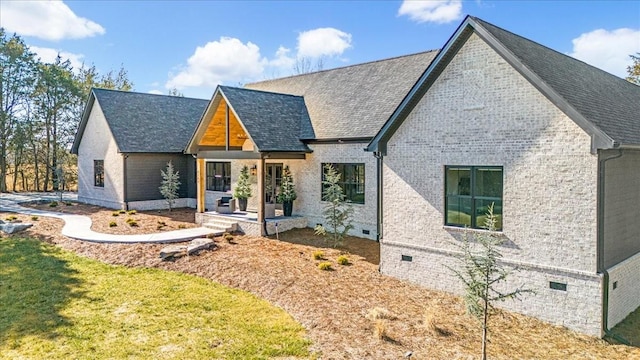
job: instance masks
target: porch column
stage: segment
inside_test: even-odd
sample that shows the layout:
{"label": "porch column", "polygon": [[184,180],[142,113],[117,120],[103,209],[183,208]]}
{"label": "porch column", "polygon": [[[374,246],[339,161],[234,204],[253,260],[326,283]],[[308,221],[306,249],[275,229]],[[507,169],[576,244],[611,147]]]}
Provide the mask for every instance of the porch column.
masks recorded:
{"label": "porch column", "polygon": [[263,227],[265,216],[265,160],[262,155],[261,155],[257,166],[258,194],[258,207],[257,220],[260,225],[262,235],[267,235],[264,232],[264,225]]}
{"label": "porch column", "polygon": [[197,212],[201,213],[205,211],[205,198],[206,194],[205,192],[206,178],[206,174],[205,159],[198,158],[196,162],[197,188],[197,209],[196,207]]}

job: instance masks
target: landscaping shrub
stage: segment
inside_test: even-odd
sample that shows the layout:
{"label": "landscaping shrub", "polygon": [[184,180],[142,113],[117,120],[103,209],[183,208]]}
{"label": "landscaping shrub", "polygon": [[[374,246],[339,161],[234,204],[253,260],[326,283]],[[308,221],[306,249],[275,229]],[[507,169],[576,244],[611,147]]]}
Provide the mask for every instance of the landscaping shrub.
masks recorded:
{"label": "landscaping shrub", "polygon": [[340,255],[337,259],[337,263],[341,265],[349,265],[350,263],[348,257],[345,255]]}
{"label": "landscaping shrub", "polygon": [[180,229],[186,229],[186,225],[184,224],[179,224],[178,227]]}
{"label": "landscaping shrub", "polygon": [[320,250],[317,250],[313,252],[313,259],[316,260],[324,260],[324,252]]}
{"label": "landscaping shrub", "polygon": [[158,221],[158,223],[157,221],[158,225],[162,226],[166,226],[167,225],[165,221]]}
{"label": "landscaping shrub", "polygon": [[126,212],[126,211],[122,209],[117,211],[119,212],[117,213],[121,214],[125,214]]}
{"label": "landscaping shrub", "polygon": [[67,201],[63,203],[67,206],[72,206],[76,205],[72,202]]}
{"label": "landscaping shrub", "polygon": [[137,214],[137,211],[135,210],[131,210],[127,211],[128,216],[129,215],[133,215]]}
{"label": "landscaping shrub", "polygon": [[385,320],[381,319],[377,319],[374,323],[374,335],[377,339],[382,340],[383,340],[388,337],[387,334],[387,325]]}
{"label": "landscaping shrub", "polygon": [[112,221],[109,223],[109,227],[116,227],[117,225],[118,224],[114,221]]}
{"label": "landscaping shrub", "polygon": [[114,211],[113,213],[112,211],[112,216],[115,217],[119,216],[120,212],[116,211]]}
{"label": "landscaping shrub", "polygon": [[33,221],[37,221],[39,218],[40,217],[33,215],[35,216],[31,216],[31,220]]}
{"label": "landscaping shrub", "polygon": [[138,227],[138,225],[137,221],[133,220],[131,221],[128,222],[128,223],[130,227]]}
{"label": "landscaping shrub", "polygon": [[6,217],[5,220],[9,221],[13,221],[17,219],[17,216],[13,215],[10,215]]}
{"label": "landscaping shrub", "polygon": [[52,201],[49,203],[49,207],[56,207],[58,206],[58,202],[56,201]]}
{"label": "landscaping shrub", "polygon": [[369,311],[365,317],[370,320],[373,321],[382,319],[385,320],[394,320],[396,317],[388,310],[384,308],[379,307],[375,307],[375,308],[369,310]]}
{"label": "landscaping shrub", "polygon": [[326,271],[331,270],[332,270],[332,267],[330,262],[322,262],[318,264],[318,269]]}
{"label": "landscaping shrub", "polygon": [[228,233],[224,233],[223,236],[226,241],[230,243],[232,243],[232,242],[234,238],[234,236],[232,234]]}

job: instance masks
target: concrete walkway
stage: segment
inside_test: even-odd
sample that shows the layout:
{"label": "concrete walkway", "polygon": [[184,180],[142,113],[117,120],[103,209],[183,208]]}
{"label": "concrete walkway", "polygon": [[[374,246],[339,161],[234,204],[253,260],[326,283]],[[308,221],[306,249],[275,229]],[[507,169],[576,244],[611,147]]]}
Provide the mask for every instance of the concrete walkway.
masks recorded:
{"label": "concrete walkway", "polygon": [[[215,230],[202,227],[171,231],[158,233],[137,235],[118,235],[99,233],[91,230],[92,221],[89,217],[81,215],[74,215],[57,212],[32,209],[23,207],[18,204],[22,202],[37,201],[41,200],[50,201],[54,200],[59,201],[60,198],[58,194],[50,193],[0,193],[0,211],[48,217],[58,218],[64,220],[65,224],[62,230],[62,235],[72,238],[85,241],[104,243],[164,243],[181,242],[216,233]],[[78,196],[74,193],[63,193],[63,201],[76,201]]]}

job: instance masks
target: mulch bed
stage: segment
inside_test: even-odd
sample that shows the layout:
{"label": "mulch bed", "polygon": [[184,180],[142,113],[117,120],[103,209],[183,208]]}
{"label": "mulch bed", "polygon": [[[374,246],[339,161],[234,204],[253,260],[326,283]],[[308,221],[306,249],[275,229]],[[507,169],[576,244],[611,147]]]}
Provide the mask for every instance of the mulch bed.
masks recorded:
{"label": "mulch bed", "polygon": [[[430,290],[379,274],[375,254],[376,242],[354,238],[346,240],[345,249],[356,249],[348,254],[350,265],[338,265],[335,259],[346,251],[321,247],[322,240],[307,229],[280,234],[281,241],[262,237],[236,236],[231,244],[221,238],[216,239],[218,246],[215,251],[203,251],[200,255],[180,258],[174,261],[161,261],[158,256],[163,245],[145,244],[95,244],[70,239],[59,235],[62,221],[42,218],[26,234],[94,259],[113,264],[158,268],[189,273],[251,292],[284,309],[305,327],[312,342],[312,350],[320,353],[321,359],[400,359],[409,351],[413,352],[413,359],[463,359],[478,358],[480,347],[480,330],[477,321],[467,316],[461,298]],[[492,320],[493,330],[490,336],[489,353],[491,359],[640,359],[640,349],[608,344],[602,340],[582,335],[517,314],[499,312]],[[333,271],[322,271],[316,266],[323,261],[331,262]],[[380,319],[373,319],[370,315],[374,308],[385,308]],[[324,251],[324,260],[313,260],[313,252]],[[366,241],[369,247],[358,254],[356,247],[367,247],[357,241]],[[23,220],[28,221],[28,217],[19,215]]]}
{"label": "mulch bed", "polygon": [[[190,208],[178,208],[171,211],[165,210],[143,211],[137,211],[131,214],[126,213],[121,213],[116,210],[107,209],[97,206],[72,202],[59,202],[56,207],[51,207],[49,202],[31,202],[21,204],[22,206],[45,211],[50,211],[90,216],[92,223],[92,230],[102,233],[120,235],[126,235],[145,234],[161,232],[197,227],[194,222],[195,218],[195,210]],[[135,220],[135,226],[131,226],[127,221],[129,219]],[[115,226],[110,225],[115,222]]]}

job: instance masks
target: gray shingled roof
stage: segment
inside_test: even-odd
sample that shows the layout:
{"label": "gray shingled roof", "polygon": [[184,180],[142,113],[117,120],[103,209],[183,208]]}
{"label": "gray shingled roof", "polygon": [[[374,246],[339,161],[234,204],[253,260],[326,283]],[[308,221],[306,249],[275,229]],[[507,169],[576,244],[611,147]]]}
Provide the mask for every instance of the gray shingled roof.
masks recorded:
{"label": "gray shingled roof", "polygon": [[592,136],[592,151],[598,148],[609,148],[617,146],[640,146],[640,87],[594,67],[469,15],[462,23],[445,45],[442,51],[428,68],[403,101],[395,110],[369,144],[366,150],[385,152],[387,142],[444,69],[448,63],[466,41],[473,31],[487,42],[538,89],[588,133]]}
{"label": "gray shingled roof", "polygon": [[302,97],[283,94],[224,86],[219,86],[220,91],[227,100],[229,105],[234,111],[245,128],[259,151],[264,152],[273,151],[310,152],[310,149],[299,139],[313,134],[313,129]]}
{"label": "gray shingled roof", "polygon": [[336,139],[373,137],[393,112],[436,55],[438,51],[431,51],[345,67],[249,84],[245,87],[252,89],[303,96],[315,133],[315,138],[311,133],[303,134],[303,139]]}
{"label": "gray shingled roof", "polygon": [[510,32],[477,18],[471,18],[486,29],[524,64],[589,121],[606,133],[610,138],[622,145],[640,145],[640,87],[592,66]]}
{"label": "gray shingled roof", "polygon": [[[92,93],[102,110],[120,152],[127,153],[180,153],[184,150],[208,103],[208,100],[171,96],[101,89],[93,89]],[[76,151],[87,120],[83,118],[73,146]]]}

